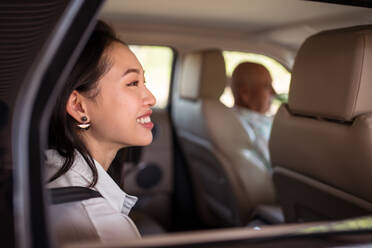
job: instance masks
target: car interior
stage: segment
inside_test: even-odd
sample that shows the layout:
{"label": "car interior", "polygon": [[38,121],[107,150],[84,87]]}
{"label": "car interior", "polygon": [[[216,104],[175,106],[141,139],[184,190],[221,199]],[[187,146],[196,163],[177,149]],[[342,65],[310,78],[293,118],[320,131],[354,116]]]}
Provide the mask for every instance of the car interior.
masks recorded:
{"label": "car interior", "polygon": [[[262,0],[196,1],[149,0],[145,1],[93,0],[89,1],[9,2],[0,3],[0,163],[0,218],[5,222],[0,226],[1,247],[50,247],[57,245],[53,239],[53,217],[47,208],[51,203],[51,193],[44,188],[43,153],[48,146],[49,121],[56,97],[98,18],[113,26],[119,36],[138,57],[144,68],[148,87],[158,99],[151,118],[155,124],[152,144],[145,147],[128,147],[118,153],[108,172],[124,191],[139,198],[130,215],[143,237],[141,242],[130,241],[113,247],[178,247],[231,247],[233,243],[218,243],[236,239],[243,240],[255,247],[283,247],[286,243],[257,243],[276,236],[296,232],[296,244],[319,245],[321,240],[312,241],[306,234],[297,232],[316,223],[326,223],[370,215],[372,211],[372,194],[369,188],[372,138],[371,125],[372,104],[370,94],[372,87],[372,75],[369,69],[372,64],[372,4],[362,0],[344,4],[340,1]],[[274,118],[269,144],[271,163],[270,168],[259,160],[242,123],[232,109],[234,102],[230,87],[232,70],[243,61],[257,62],[267,66],[273,78],[273,85],[278,94],[268,115]],[[357,242],[371,242],[370,229],[367,238],[346,239],[333,241],[353,244]],[[86,244],[76,244],[70,247],[86,247]]]}
{"label": "car interior", "polygon": [[[340,219],[368,214],[371,209],[366,197],[355,197],[363,192],[359,173],[350,178],[349,171],[354,164],[354,156],[360,159],[364,154],[351,154],[344,152],[357,150],[355,141],[343,140],[356,116],[368,111],[368,99],[350,89],[359,89],[359,82],[350,75],[367,77],[367,72],[363,72],[367,59],[370,16],[370,9],[307,1],[281,1],[267,5],[259,1],[231,4],[243,8],[244,4],[250,5],[243,12],[223,4],[214,6],[213,11],[203,11],[198,3],[187,3],[188,8],[181,4],[172,4],[172,13],[153,6],[161,2],[150,2],[140,7],[129,4],[123,5],[115,1],[110,1],[103,8],[102,19],[113,25],[127,43],[168,46],[178,52],[174,66],[171,101],[166,111],[159,109],[155,112],[154,117],[167,115],[169,125],[174,129],[173,146],[179,146],[179,150],[171,152],[170,157],[182,155],[183,160],[173,165],[172,170],[186,169],[188,177],[189,186],[187,199],[193,199],[193,216],[203,228],[237,227],[251,225],[271,225],[280,223]],[[283,104],[275,117],[270,144],[273,170],[266,168],[263,164],[251,163],[254,156],[243,127],[230,107],[221,102],[220,98],[229,82],[223,52],[227,50],[250,52],[266,55],[276,60],[292,73],[288,103]],[[135,177],[124,173],[125,189],[134,194],[152,194],[148,192],[132,190],[133,184],[126,177]],[[151,146],[142,148],[149,156],[141,162],[160,154],[155,141]],[[361,97],[363,110],[348,110]],[[315,123],[312,132],[307,121],[326,125],[322,133]],[[329,131],[344,127],[345,131],[330,137]],[[173,173],[173,184],[177,188],[179,174]],[[356,111],[346,116],[340,113],[334,116],[339,111]],[[338,31],[325,32],[318,36],[312,37],[316,33],[333,29]],[[307,185],[309,179],[322,185]],[[343,201],[339,194],[350,194]],[[346,29],[341,28],[363,25],[368,26]],[[177,223],[178,216],[173,215],[173,223]],[[361,92],[369,92],[365,85]],[[291,7],[291,16],[285,9]],[[170,129],[157,125],[160,130]],[[263,18],[262,13],[272,14]],[[363,63],[357,60],[357,56],[363,59]],[[293,116],[293,125],[290,118],[285,115]],[[137,174],[135,169],[128,174]],[[364,28],[366,35],[360,34]],[[201,17],[200,12],[208,13]],[[345,104],[345,97],[350,100]],[[240,22],[247,25],[236,25]]]}

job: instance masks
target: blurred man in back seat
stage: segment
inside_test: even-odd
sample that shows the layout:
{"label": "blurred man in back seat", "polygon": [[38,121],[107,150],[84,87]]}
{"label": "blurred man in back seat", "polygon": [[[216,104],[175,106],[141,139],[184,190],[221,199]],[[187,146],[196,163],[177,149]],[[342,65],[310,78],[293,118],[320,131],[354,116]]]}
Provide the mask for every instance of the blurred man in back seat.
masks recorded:
{"label": "blurred man in back seat", "polygon": [[233,72],[231,86],[235,101],[234,109],[239,117],[250,138],[255,151],[258,158],[267,168],[271,168],[268,146],[268,142],[270,135],[273,118],[265,115],[270,108],[272,100],[276,93],[272,86],[272,79],[268,70],[260,64],[248,62],[245,62],[238,65]]}

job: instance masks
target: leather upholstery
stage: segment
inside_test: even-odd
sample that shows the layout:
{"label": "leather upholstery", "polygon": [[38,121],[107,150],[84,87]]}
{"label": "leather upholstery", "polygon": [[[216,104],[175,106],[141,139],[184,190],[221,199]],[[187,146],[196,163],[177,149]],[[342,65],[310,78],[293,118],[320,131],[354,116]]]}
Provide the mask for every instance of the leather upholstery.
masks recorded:
{"label": "leather upholstery", "polygon": [[289,105],[292,112],[307,115],[340,120],[350,121],[357,116],[366,113],[372,112],[372,98],[369,96],[372,91],[372,84],[370,83],[372,76],[372,38],[372,31],[370,26],[359,26],[361,27],[348,28],[322,32],[307,39],[300,49],[296,58],[292,74],[292,80],[290,88]]}
{"label": "leather upholstery", "polygon": [[183,56],[181,63],[182,70],[178,87],[180,95],[173,100],[173,115],[178,135],[181,141],[181,145],[186,155],[194,184],[198,209],[205,223],[212,225],[233,226],[244,225],[251,216],[253,210],[259,203],[274,203],[274,195],[271,174],[260,161],[254,161],[254,156],[252,152],[252,145],[243,127],[234,112],[218,101],[225,87],[226,82],[225,65],[221,51],[215,50],[192,52]]}
{"label": "leather upholstery", "polygon": [[226,82],[226,75],[225,68],[224,59],[221,53],[217,51],[210,51],[205,53],[192,53],[187,55],[184,60],[183,65],[180,93],[181,97],[190,99],[205,98],[219,99],[225,88]]}
{"label": "leather upholstery", "polygon": [[[372,98],[368,96],[372,93],[372,75],[370,71],[372,64],[372,26],[363,26],[322,32],[309,38],[301,47],[295,62],[289,96],[289,104],[281,106],[274,120],[270,141],[271,158],[274,168],[274,182],[279,199],[284,208],[287,221],[339,219],[372,212],[372,192],[369,186],[372,173]],[[305,200],[304,195],[313,201]],[[336,214],[334,206],[338,209]],[[297,190],[294,194],[293,189]]]}
{"label": "leather upholstery", "polygon": [[372,114],[364,115],[357,117],[352,123],[348,124],[291,115],[284,104],[278,112],[274,122],[270,145],[271,151],[271,155],[274,166],[281,166],[286,168],[308,176],[315,179],[341,189],[358,197],[372,202],[372,193],[370,187],[366,187],[371,180],[372,170],[371,162],[372,160]]}

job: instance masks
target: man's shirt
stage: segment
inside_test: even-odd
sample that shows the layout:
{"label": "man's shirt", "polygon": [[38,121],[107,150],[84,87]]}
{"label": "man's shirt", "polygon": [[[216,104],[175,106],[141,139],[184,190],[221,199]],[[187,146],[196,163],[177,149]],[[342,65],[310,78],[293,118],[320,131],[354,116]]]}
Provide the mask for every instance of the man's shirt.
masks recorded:
{"label": "man's shirt", "polygon": [[254,149],[256,151],[257,155],[265,165],[269,169],[271,169],[270,155],[268,145],[269,140],[272,126],[273,118],[245,108],[235,106],[233,109],[237,114],[250,139]]}

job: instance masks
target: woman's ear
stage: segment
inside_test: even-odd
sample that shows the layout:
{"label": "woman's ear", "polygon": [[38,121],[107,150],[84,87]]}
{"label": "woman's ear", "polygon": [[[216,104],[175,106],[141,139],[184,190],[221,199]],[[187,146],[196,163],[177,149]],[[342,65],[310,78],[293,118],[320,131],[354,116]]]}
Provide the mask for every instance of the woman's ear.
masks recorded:
{"label": "woman's ear", "polygon": [[85,97],[81,95],[78,91],[74,90],[70,95],[67,101],[66,108],[67,113],[79,123],[83,123],[82,118],[85,117],[88,119],[90,118],[87,115],[87,110],[84,101],[85,101]]}

